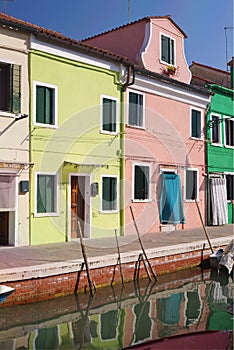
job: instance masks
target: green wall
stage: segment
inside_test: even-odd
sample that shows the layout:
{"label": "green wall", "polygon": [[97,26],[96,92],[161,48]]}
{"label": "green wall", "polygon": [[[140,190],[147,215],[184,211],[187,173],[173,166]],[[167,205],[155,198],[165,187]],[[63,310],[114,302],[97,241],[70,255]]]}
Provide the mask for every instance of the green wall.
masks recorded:
{"label": "green wall", "polygon": [[[233,118],[234,114],[233,95],[233,90],[216,85],[211,85],[210,89],[214,94],[212,97],[211,103],[207,113],[207,173],[234,173],[234,149],[229,147],[225,147],[224,142],[225,133],[224,122],[224,117],[228,117]],[[213,145],[211,142],[211,132],[212,130],[209,125],[210,118],[212,113],[219,114],[221,118],[222,145]],[[233,211],[232,203],[227,203],[228,207],[228,219],[230,223],[234,222]],[[208,188],[208,203],[208,224],[209,222],[209,214],[210,210],[209,197],[209,185]]]}
{"label": "green wall", "polygon": [[[31,171],[30,181],[31,185],[31,244],[35,244],[65,241],[68,237],[69,202],[67,205],[69,191],[68,184],[69,173],[82,173],[90,175],[91,182],[98,182],[100,189],[101,183],[101,175],[112,175],[117,176],[120,183],[120,163],[119,158],[120,136],[100,133],[100,100],[102,94],[116,98],[120,103],[121,89],[118,83],[118,73],[33,50],[30,54],[30,60],[31,110],[31,137],[30,146],[31,162],[35,163]],[[34,125],[33,120],[34,103],[33,92],[33,81],[55,85],[58,89],[58,128],[47,128]],[[35,172],[58,172],[58,215],[37,217],[34,212],[35,198]],[[114,235],[114,228],[120,228],[120,213],[100,213],[100,190],[99,195],[92,197],[90,203],[91,207],[90,212],[92,228],[92,237],[102,237]],[[87,166],[76,166],[75,163],[90,164]],[[64,166],[64,161],[69,161],[70,165]],[[118,113],[118,122],[120,119],[120,107]]]}

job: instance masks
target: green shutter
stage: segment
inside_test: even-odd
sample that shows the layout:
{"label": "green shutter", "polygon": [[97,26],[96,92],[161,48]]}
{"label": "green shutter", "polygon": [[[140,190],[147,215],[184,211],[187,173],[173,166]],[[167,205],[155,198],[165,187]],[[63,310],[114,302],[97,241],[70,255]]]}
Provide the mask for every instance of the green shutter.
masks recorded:
{"label": "green shutter", "polygon": [[37,213],[44,213],[46,212],[45,205],[45,195],[46,191],[45,182],[45,176],[41,175],[37,175]]}
{"label": "green shutter", "polygon": [[134,199],[136,199],[143,200],[148,199],[149,195],[149,183],[148,185],[149,177],[149,169],[148,167],[140,166],[135,166],[135,173],[134,192]]}
{"label": "green shutter", "polygon": [[194,110],[192,110],[191,131],[191,136],[196,138],[200,138],[201,136],[201,115],[200,111]]}
{"label": "green shutter", "polygon": [[170,43],[170,38],[167,37],[163,35],[161,37],[161,59],[165,62],[170,63],[169,53]]}
{"label": "green shutter", "polygon": [[36,122],[40,123],[44,123],[44,111],[45,103],[44,101],[45,99],[44,94],[45,96],[45,91],[44,87],[40,86],[37,86],[36,89]]}
{"label": "green shutter", "polygon": [[116,101],[105,98],[103,98],[103,108],[102,125],[102,129],[106,131],[113,132],[117,131],[116,130]]}
{"label": "green shutter", "polygon": [[174,65],[175,62],[174,57],[174,40],[170,39],[170,64]]}
{"label": "green shutter", "polygon": [[129,95],[129,124],[135,126],[143,126],[143,95],[130,92]]}
{"label": "green shutter", "polygon": [[55,211],[55,202],[54,204],[55,198],[54,177],[53,175],[38,175],[37,178],[37,213],[51,213]]}
{"label": "green shutter", "polygon": [[108,177],[103,177],[102,182],[102,209],[105,210],[115,210],[116,208],[117,191],[116,186],[116,178]]}
{"label": "green shutter", "polygon": [[12,65],[11,68],[11,76],[12,80],[11,87],[11,111],[14,113],[20,113],[21,109],[21,66],[17,65]]}

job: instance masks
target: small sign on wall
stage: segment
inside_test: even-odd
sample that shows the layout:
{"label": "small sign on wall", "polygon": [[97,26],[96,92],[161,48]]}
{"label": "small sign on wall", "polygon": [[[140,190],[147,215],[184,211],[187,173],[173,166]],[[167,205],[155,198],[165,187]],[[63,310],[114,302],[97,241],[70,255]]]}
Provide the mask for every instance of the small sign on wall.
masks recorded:
{"label": "small sign on wall", "polygon": [[29,192],[29,181],[25,180],[24,180],[20,182],[20,191],[21,193],[25,193]]}
{"label": "small sign on wall", "polygon": [[91,184],[91,196],[95,197],[96,196],[99,194],[99,187],[98,182],[95,182]]}

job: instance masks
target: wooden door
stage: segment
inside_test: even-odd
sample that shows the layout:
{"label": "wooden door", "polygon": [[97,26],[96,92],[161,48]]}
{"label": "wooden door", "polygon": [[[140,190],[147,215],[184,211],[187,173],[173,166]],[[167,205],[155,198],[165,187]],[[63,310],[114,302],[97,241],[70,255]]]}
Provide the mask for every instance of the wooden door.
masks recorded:
{"label": "wooden door", "polygon": [[82,236],[84,236],[84,220],[85,208],[84,195],[84,191],[85,177],[72,176],[71,179],[71,238],[79,238],[79,234],[78,230],[77,221],[78,219],[80,221],[82,232]]}
{"label": "wooden door", "polygon": [[0,212],[0,245],[8,245],[9,243],[8,237],[9,221],[9,212]]}

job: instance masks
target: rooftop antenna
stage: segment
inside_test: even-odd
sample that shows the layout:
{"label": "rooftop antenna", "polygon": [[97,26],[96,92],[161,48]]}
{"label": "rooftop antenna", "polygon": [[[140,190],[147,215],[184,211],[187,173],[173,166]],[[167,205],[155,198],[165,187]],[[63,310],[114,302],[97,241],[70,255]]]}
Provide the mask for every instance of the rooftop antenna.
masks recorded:
{"label": "rooftop antenna", "polygon": [[0,0],[3,1],[3,12],[6,13],[7,7],[7,2],[11,2],[9,1],[13,2],[15,0]]}
{"label": "rooftop antenna", "polygon": [[128,23],[130,23],[130,0],[128,0]]}
{"label": "rooftop antenna", "polygon": [[227,72],[228,70],[228,41],[227,34],[227,30],[233,30],[234,28],[234,27],[224,27],[225,32],[225,36],[226,50],[226,60]]}

